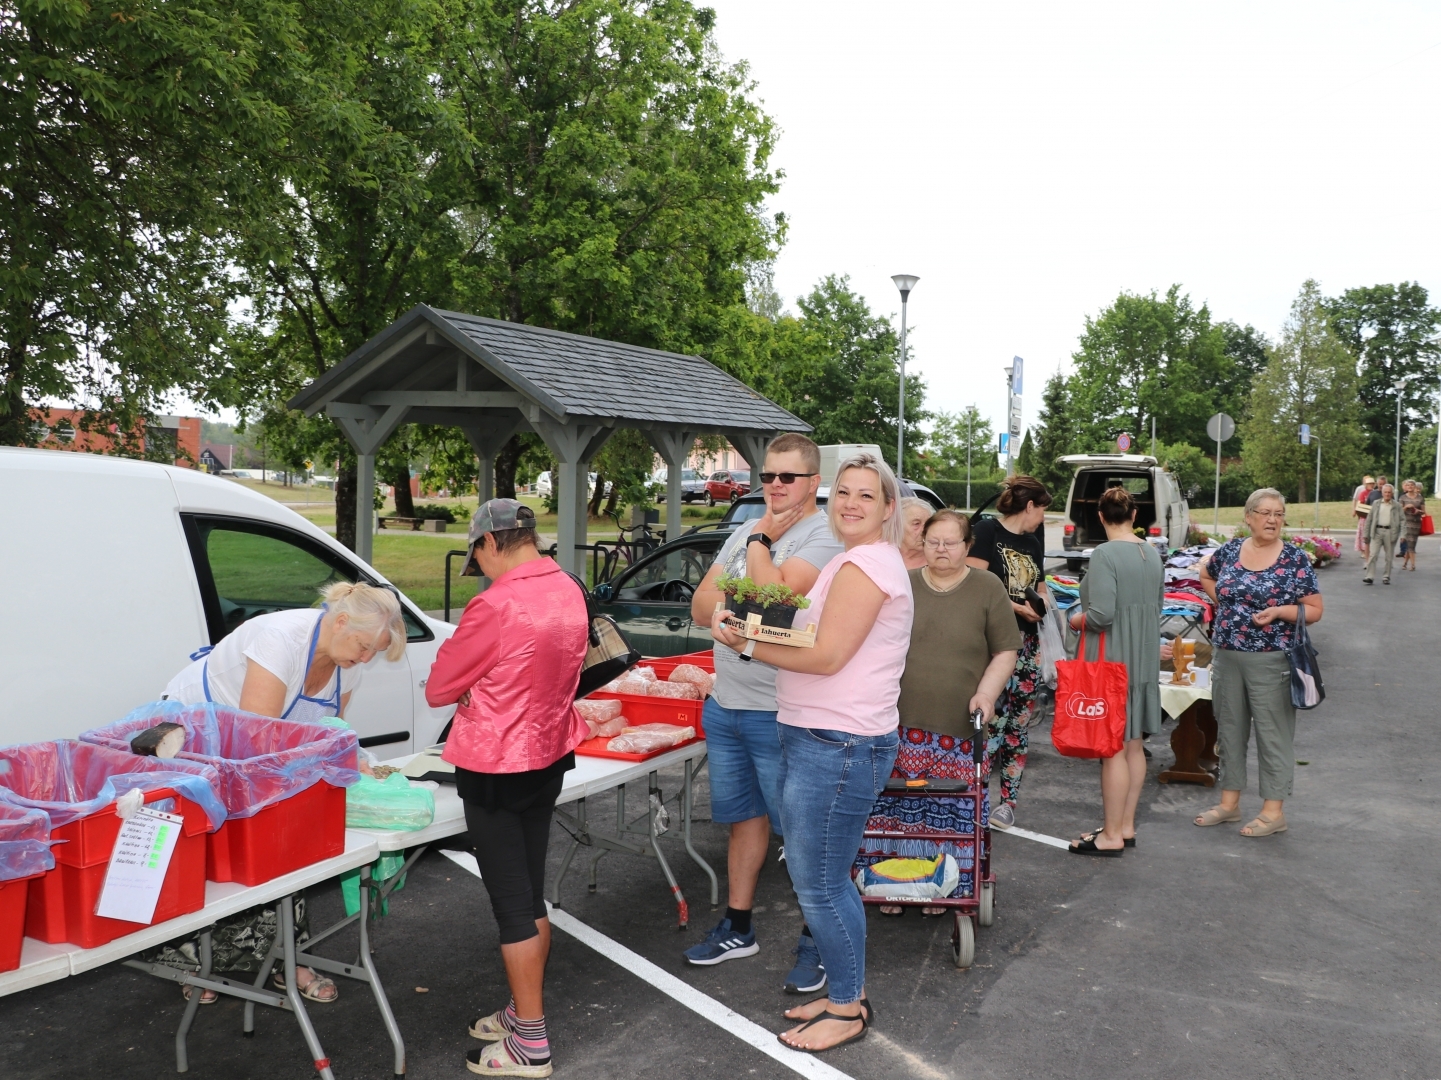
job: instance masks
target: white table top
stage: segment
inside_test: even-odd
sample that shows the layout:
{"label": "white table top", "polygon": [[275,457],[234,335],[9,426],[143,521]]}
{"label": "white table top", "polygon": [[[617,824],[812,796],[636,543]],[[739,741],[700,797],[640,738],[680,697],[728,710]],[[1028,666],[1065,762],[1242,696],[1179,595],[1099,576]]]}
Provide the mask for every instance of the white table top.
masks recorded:
{"label": "white table top", "polygon": [[[558,804],[566,804],[604,792],[645,777],[650,773],[677,763],[693,760],[706,752],[704,739],[640,762],[576,755],[576,768],[566,773]],[[431,824],[423,829],[390,831],[370,829],[353,831],[375,838],[380,852],[393,852],[451,837],[465,831],[463,805],[453,785],[441,784],[435,795],[435,815]],[[385,761],[384,764],[402,767],[416,755],[409,755]]]}
{"label": "white table top", "polygon": [[219,919],[280,898],[374,861],[380,853],[374,837],[357,830],[347,830],[345,852],[256,886],[206,881],[206,903],[200,910],[151,926],[90,950],[68,943],[51,945],[28,938],[23,941],[20,968],[0,974],[0,996],[88,971],[208,926]]}
{"label": "white table top", "polygon": [[1168,715],[1177,719],[1193,704],[1198,700],[1212,700],[1212,692],[1207,671],[1206,685],[1175,685],[1170,682],[1170,673],[1162,672],[1160,686],[1160,696],[1162,709]]}

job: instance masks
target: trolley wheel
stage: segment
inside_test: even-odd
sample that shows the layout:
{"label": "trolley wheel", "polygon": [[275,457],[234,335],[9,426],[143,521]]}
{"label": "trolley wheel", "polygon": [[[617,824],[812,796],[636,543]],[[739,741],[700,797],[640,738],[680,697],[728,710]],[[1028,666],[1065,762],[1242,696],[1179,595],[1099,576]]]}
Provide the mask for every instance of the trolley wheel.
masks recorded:
{"label": "trolley wheel", "polygon": [[994,883],[983,883],[980,887],[978,899],[979,903],[978,922],[981,927],[991,927],[994,922],[994,893],[995,887]]}
{"label": "trolley wheel", "polygon": [[962,969],[970,968],[975,959],[975,930],[971,918],[958,911],[955,916],[955,927],[952,938],[953,959],[956,967]]}

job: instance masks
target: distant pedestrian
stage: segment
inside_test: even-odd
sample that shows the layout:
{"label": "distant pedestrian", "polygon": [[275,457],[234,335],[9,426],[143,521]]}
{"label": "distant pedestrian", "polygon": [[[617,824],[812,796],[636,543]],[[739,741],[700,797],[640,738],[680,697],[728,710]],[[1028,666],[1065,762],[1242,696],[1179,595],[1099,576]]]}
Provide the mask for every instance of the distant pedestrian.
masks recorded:
{"label": "distant pedestrian", "polygon": [[917,570],[925,566],[927,562],[923,542],[923,530],[933,511],[932,507],[922,499],[913,496],[903,498],[900,504],[904,525],[903,537],[900,549],[908,571]]}
{"label": "distant pedestrian", "polygon": [[1381,498],[1371,504],[1366,529],[1368,553],[1363,580],[1365,584],[1373,584],[1375,567],[1384,555],[1384,571],[1383,584],[1389,585],[1396,545],[1403,529],[1403,517],[1401,505],[1395,501],[1394,488],[1389,484],[1383,484]]}
{"label": "distant pedestrian", "polygon": [[1213,626],[1213,691],[1222,794],[1220,803],[1193,819],[1199,827],[1241,820],[1239,800],[1246,783],[1247,750],[1251,732],[1255,732],[1263,810],[1239,832],[1245,837],[1260,837],[1287,830],[1282,804],[1291,794],[1295,768],[1294,747],[1295,711],[1291,700],[1289,651],[1301,605],[1309,627],[1320,621],[1324,611],[1315,572],[1305,551],[1283,539],[1285,499],[1276,489],[1265,488],[1252,492],[1245,505],[1245,522],[1251,533],[1246,539],[1228,541],[1201,564],[1201,583],[1218,607]]}
{"label": "distant pedestrian", "polygon": [[1382,498],[1382,490],[1388,483],[1387,478],[1384,474],[1378,476],[1375,484],[1367,496],[1367,504],[1373,504]]}
{"label": "distant pedestrian", "polygon": [[1105,659],[1126,663],[1128,687],[1124,744],[1120,752],[1101,762],[1101,781],[1104,816],[1103,827],[1084,834],[1070,845],[1071,853],[1115,857],[1135,844],[1135,812],[1147,772],[1142,737],[1161,731],[1159,635],[1165,571],[1157,550],[1135,535],[1136,502],[1125,488],[1113,487],[1104,492],[1097,507],[1108,541],[1096,548],[1080,587],[1080,605],[1071,612],[1070,625],[1074,630],[1088,629],[1100,635],[1087,638],[1085,660],[1100,659],[1100,639],[1105,641]]}
{"label": "distant pedestrian", "polygon": [[1409,479],[1404,482],[1404,493],[1399,499],[1403,514],[1402,539],[1403,569],[1414,571],[1416,567],[1416,549],[1422,526],[1422,519],[1426,513],[1426,502],[1422,487],[1418,481]]}
{"label": "distant pedestrian", "polygon": [[1040,678],[1038,661],[1040,613],[1029,602],[1028,591],[1042,600],[1046,596],[1042,532],[1046,507],[1052,504],[1052,496],[1041,481],[1023,474],[1008,479],[996,504],[999,518],[983,518],[975,524],[973,545],[967,559],[968,565],[994,573],[1005,586],[1023,639],[1014,672],[997,703],[988,749],[993,779],[999,776],[1000,799],[993,801],[990,826],[1005,830],[1015,823],[1015,806],[1028,754],[1028,733]]}
{"label": "distant pedestrian", "polygon": [[1357,552],[1364,554],[1366,550],[1365,541],[1365,527],[1367,518],[1369,514],[1369,497],[1375,486],[1375,478],[1371,476],[1365,476],[1362,483],[1353,494],[1353,515],[1357,521],[1354,545]]}

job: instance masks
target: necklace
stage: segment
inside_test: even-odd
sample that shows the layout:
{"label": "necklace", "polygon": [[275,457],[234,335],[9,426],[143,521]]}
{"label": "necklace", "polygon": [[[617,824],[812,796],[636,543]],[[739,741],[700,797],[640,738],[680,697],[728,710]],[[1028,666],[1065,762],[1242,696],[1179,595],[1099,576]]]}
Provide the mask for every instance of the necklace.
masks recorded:
{"label": "necklace", "polygon": [[965,565],[961,574],[956,581],[947,586],[941,586],[936,584],[927,566],[922,568],[922,576],[928,587],[939,594],[946,594],[958,588],[968,576],[971,568]]}

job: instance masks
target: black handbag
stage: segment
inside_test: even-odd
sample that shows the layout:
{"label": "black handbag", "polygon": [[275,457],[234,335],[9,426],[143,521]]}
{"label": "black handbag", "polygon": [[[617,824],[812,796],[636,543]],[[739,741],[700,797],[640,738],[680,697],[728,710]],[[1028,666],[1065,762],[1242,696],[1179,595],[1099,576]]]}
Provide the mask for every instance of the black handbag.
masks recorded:
{"label": "black handbag", "polygon": [[1298,613],[1292,645],[1287,653],[1291,671],[1291,698],[1295,709],[1306,710],[1314,708],[1325,700],[1325,691],[1316,651],[1310,642],[1305,623],[1305,606],[1297,602]]}
{"label": "black handbag", "polygon": [[586,696],[623,674],[643,659],[642,654],[633,648],[613,619],[595,610],[593,598],[579,577],[566,571],[584,595],[587,610],[589,642],[574,698],[578,699]]}

